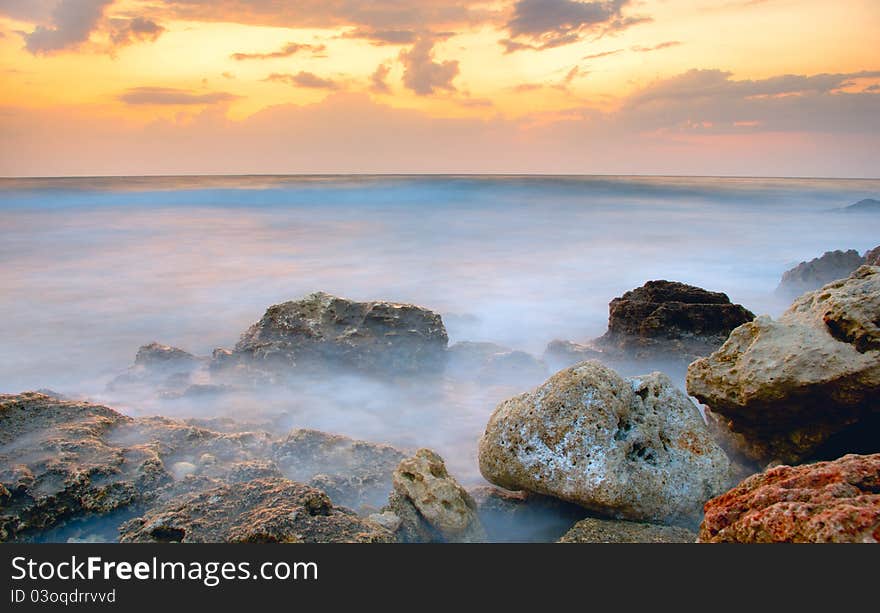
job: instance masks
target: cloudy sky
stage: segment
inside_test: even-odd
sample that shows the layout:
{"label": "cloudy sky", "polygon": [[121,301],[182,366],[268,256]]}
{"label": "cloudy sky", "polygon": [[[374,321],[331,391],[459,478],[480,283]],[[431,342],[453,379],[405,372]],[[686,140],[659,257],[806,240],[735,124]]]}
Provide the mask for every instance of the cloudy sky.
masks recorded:
{"label": "cloudy sky", "polygon": [[880,169],[880,3],[876,0],[299,0],[0,0],[0,176],[212,173],[433,172],[632,173],[663,174],[879,177]]}

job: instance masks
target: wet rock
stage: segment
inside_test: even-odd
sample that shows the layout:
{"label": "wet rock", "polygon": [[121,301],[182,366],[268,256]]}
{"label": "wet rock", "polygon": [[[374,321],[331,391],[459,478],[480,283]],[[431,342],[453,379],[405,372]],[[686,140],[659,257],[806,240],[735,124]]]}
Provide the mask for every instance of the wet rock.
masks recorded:
{"label": "wet rock", "polygon": [[589,360],[598,360],[603,357],[603,353],[588,345],[580,344],[570,341],[557,339],[550,342],[545,349],[543,357],[544,362],[549,365],[552,369],[557,370],[568,367],[581,362]]}
{"label": "wet rock", "polygon": [[271,455],[286,476],[297,481],[309,482],[327,493],[336,504],[356,509],[366,505],[378,507],[383,504],[392,488],[392,473],[406,456],[403,452],[388,445],[365,442],[338,435],[306,429],[293,430],[284,440],[274,444]]}
{"label": "wet rock", "polygon": [[705,518],[700,528],[699,542],[849,542],[880,543],[880,454],[866,456],[848,455],[836,460],[800,466],[778,466],[751,477],[732,490],[708,502],[705,508]]}
{"label": "wet rock", "polygon": [[393,537],[389,531],[377,524],[358,517],[350,512],[335,508],[326,494],[312,487],[280,478],[262,478],[239,484],[220,486],[150,510],[143,516],[125,523],[121,529],[121,542],[177,542],[194,543],[217,542],[274,543],[321,542],[393,542]]}
{"label": "wet rock", "polygon": [[779,285],[775,291],[779,295],[791,299],[809,291],[815,290],[833,281],[847,277],[856,269],[864,263],[864,258],[855,250],[842,251],[837,250],[826,252],[821,256],[807,262],[802,262],[793,268],[785,272]]}
{"label": "wet rock", "polygon": [[765,315],[736,329],[725,344],[709,357],[695,361],[688,369],[687,386],[689,393],[708,406],[717,426],[732,432],[726,439],[744,456],[763,465],[771,463],[796,463],[810,459],[827,459],[848,452],[872,453],[880,448],[880,328],[880,268],[863,266],[846,279],[837,281],[797,299],[777,322]]}
{"label": "wet rock", "polygon": [[865,265],[876,266],[880,266],[880,246],[879,246],[866,252],[864,256],[864,261]]}
{"label": "wet rock", "polygon": [[880,200],[867,198],[846,207],[843,210],[848,213],[875,213],[880,212]]}
{"label": "wet rock", "polygon": [[706,355],[723,343],[734,328],[754,318],[754,314],[740,305],[731,303],[727,295],[680,283],[660,280],[651,281],[612,300],[609,306],[609,324],[607,333],[595,341],[597,348],[629,354],[637,358],[653,356],[657,354],[687,357]]}
{"label": "wet rock", "polygon": [[695,405],[660,372],[625,380],[599,362],[585,362],[557,373],[537,389],[502,402],[493,412],[479,445],[479,468],[486,479],[505,489],[522,490],[553,496],[612,517],[672,523],[698,523],[703,503],[729,487],[730,463],[724,452],[712,439]]}
{"label": "wet rock", "polygon": [[136,355],[134,364],[149,370],[182,371],[192,369],[199,365],[199,360],[193,355],[181,349],[155,342],[139,347]]}
{"label": "wet rock", "polygon": [[107,388],[108,392],[143,393],[159,392],[159,394],[171,397],[181,396],[189,385],[194,372],[201,368],[204,361],[189,353],[174,347],[153,342],[139,348],[133,365],[108,383]]}
{"label": "wet rock", "polygon": [[558,542],[563,543],[696,543],[698,534],[684,528],[646,523],[594,518],[586,518],[574,525]]}
{"label": "wet rock", "polygon": [[477,513],[486,531],[490,542],[554,542],[569,530],[573,523],[584,517],[586,512],[582,507],[551,497],[523,491],[509,491],[490,486],[479,486],[468,490],[477,505]]}
{"label": "wet rock", "polygon": [[493,355],[508,352],[509,348],[490,342],[461,341],[453,344],[447,350],[447,373],[457,377],[464,377],[468,378],[475,377]]}
{"label": "wet rock", "polygon": [[489,384],[504,384],[514,382],[519,384],[543,380],[547,375],[547,368],[543,361],[525,352],[511,349],[493,343],[464,341],[452,345],[448,350],[447,373],[458,378],[470,379]]}
{"label": "wet rock", "polygon": [[413,539],[418,538],[429,541],[440,539],[447,542],[482,542],[486,540],[486,534],[477,515],[475,502],[467,492],[447,471],[443,459],[431,450],[421,448],[413,457],[403,460],[393,474],[394,496],[389,501],[389,510],[395,513],[409,527],[408,532],[416,535]]}
{"label": "wet rock", "polygon": [[107,407],[83,402],[65,401],[37,393],[25,393],[18,395],[0,395],[0,528],[0,541],[5,541],[25,531],[49,528],[70,518],[87,514],[104,514],[148,499],[157,488],[171,480],[157,451],[143,447],[125,447],[108,441],[108,432],[134,421]]}
{"label": "wet rock", "polygon": [[418,306],[384,301],[357,302],[319,292],[297,301],[287,302],[270,307],[261,320],[244,333],[235,348],[233,358],[284,371],[294,368],[325,367],[348,368],[373,374],[398,375],[442,371],[448,335],[438,314]]}

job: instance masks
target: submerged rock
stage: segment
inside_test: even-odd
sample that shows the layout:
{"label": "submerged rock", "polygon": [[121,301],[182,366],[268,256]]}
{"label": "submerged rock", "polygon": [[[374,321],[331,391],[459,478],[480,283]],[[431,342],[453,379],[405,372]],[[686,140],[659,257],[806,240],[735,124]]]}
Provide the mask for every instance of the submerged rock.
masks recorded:
{"label": "submerged rock", "polygon": [[587,360],[597,360],[603,358],[603,353],[588,345],[580,344],[570,341],[557,339],[550,342],[545,349],[543,359],[549,366],[555,370],[562,369]]}
{"label": "submerged rock", "polygon": [[699,542],[849,542],[880,543],[880,453],[868,456],[846,455],[838,460],[794,467],[778,466],[749,478],[730,491],[708,502],[705,507],[705,517],[700,529]]}
{"label": "submerged rock", "polygon": [[634,357],[647,357],[658,354],[686,357],[708,354],[723,343],[734,328],[754,318],[754,314],[738,304],[731,303],[728,295],[677,282],[651,281],[612,300],[609,306],[609,323],[607,333],[595,341],[596,347],[630,354]]}
{"label": "submerged rock", "polygon": [[418,541],[441,540],[447,542],[482,542],[486,540],[486,534],[476,512],[476,504],[468,493],[447,471],[443,459],[430,449],[420,449],[413,457],[403,460],[393,474],[394,493],[389,500],[389,510],[399,517],[406,533],[403,540]]}
{"label": "submerged rock", "polygon": [[145,447],[125,447],[108,440],[108,432],[133,420],[107,407],[83,402],[64,401],[37,393],[26,393],[18,395],[0,395],[0,541],[8,540],[22,532],[49,528],[67,519],[86,514],[104,514],[145,500],[160,486],[171,480],[156,449]]}
{"label": "submerged rock", "polygon": [[457,378],[470,379],[489,384],[502,384],[515,382],[519,384],[526,382],[543,380],[547,375],[547,368],[544,362],[532,355],[523,351],[513,350],[493,343],[462,341],[449,347],[448,353],[447,373]]}
{"label": "submerged rock", "polygon": [[224,354],[220,361],[244,361],[269,368],[286,370],[303,367],[341,367],[374,374],[399,375],[442,370],[448,338],[441,317],[436,313],[415,305],[383,301],[357,302],[319,292],[301,299],[271,306],[262,318],[242,335],[231,357]]}
{"label": "submerged rock", "polygon": [[149,370],[169,370],[180,371],[192,369],[199,364],[199,360],[193,355],[181,349],[155,342],[139,347],[136,355],[134,364]]}
{"label": "submerged rock", "polygon": [[477,513],[491,542],[554,542],[569,530],[573,523],[583,518],[587,512],[580,506],[551,497],[524,491],[509,491],[490,486],[479,486],[468,490],[477,505]]}
{"label": "submerged rock", "polygon": [[774,462],[795,463],[808,459],[833,457],[848,452],[872,452],[880,450],[880,312],[880,267],[862,266],[849,277],[802,296],[776,321],[763,316],[736,329],[725,344],[709,357],[695,361],[688,369],[687,386],[689,393],[708,406],[717,428],[730,431],[727,441],[748,458],[763,464]]}
{"label": "submerged rock", "polygon": [[261,478],[234,485],[224,485],[174,501],[151,510],[143,516],[126,522],[121,529],[121,542],[177,542],[194,543],[227,542],[263,543],[338,542],[393,542],[393,537],[389,531],[377,524],[358,517],[351,512],[335,508],[326,494],[312,487],[279,478]]}
{"label": "submerged rock", "polygon": [[299,429],[291,432],[285,439],[274,444],[271,454],[285,475],[293,480],[307,482],[325,491],[336,504],[358,509],[363,506],[379,507],[383,504],[392,488],[392,473],[406,456],[402,451],[388,445],[371,443],[309,429]]}
{"label": "submerged rock", "polygon": [[537,389],[502,402],[493,412],[479,445],[479,468],[487,480],[509,490],[524,490],[557,497],[609,516],[667,523],[698,523],[703,503],[728,488],[731,468],[727,456],[712,439],[695,405],[660,372],[625,380],[599,362],[585,362],[557,373]]}
{"label": "submerged rock", "polygon": [[779,285],[775,292],[783,297],[793,298],[799,296],[803,293],[817,289],[833,281],[847,277],[855,270],[864,263],[864,258],[855,250],[844,251],[839,250],[826,252],[821,256],[807,262],[802,262],[793,268],[785,272]]}
{"label": "submerged rock", "polygon": [[875,213],[880,212],[880,200],[867,198],[846,207],[842,210],[849,213]]}
{"label": "submerged rock", "polygon": [[561,543],[695,543],[697,539],[697,533],[680,527],[668,526],[646,523],[595,518],[585,518],[577,523],[563,536],[557,541]]}
{"label": "submerged rock", "polygon": [[139,347],[136,354],[134,364],[124,372],[113,379],[107,386],[109,392],[129,392],[137,390],[146,391],[157,391],[163,395],[173,397],[183,394],[189,385],[193,373],[201,367],[205,361],[181,349],[155,342]]}

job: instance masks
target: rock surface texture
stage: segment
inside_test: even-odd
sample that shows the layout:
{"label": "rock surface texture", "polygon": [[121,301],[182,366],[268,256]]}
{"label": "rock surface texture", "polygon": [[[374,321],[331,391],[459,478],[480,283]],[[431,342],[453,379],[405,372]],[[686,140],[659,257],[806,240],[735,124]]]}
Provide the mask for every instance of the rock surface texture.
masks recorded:
{"label": "rock surface texture", "polygon": [[757,543],[776,542],[849,542],[880,543],[880,454],[866,456],[847,455],[837,460],[799,466],[778,466],[749,478],[730,491],[708,502],[699,536],[700,542],[728,542]]}
{"label": "rock surface texture", "polygon": [[174,501],[151,510],[143,516],[126,522],[121,529],[121,542],[180,542],[191,543],[222,542],[267,543],[349,542],[393,542],[393,537],[389,531],[379,525],[356,516],[352,512],[335,508],[326,494],[317,489],[281,478],[259,478],[241,484],[224,485]]}
{"label": "rock surface texture", "polygon": [[638,357],[659,353],[685,356],[706,355],[723,343],[732,329],[754,318],[754,314],[740,305],[731,303],[727,295],[676,282],[651,281],[612,300],[609,305],[609,324],[606,334],[594,342],[601,349],[622,351]]}
{"label": "rock surface texture", "polygon": [[872,266],[880,266],[880,246],[879,246],[866,252],[864,258],[864,264]]}
{"label": "rock surface texture", "polygon": [[695,543],[697,539],[697,533],[680,527],[660,525],[638,522],[592,518],[585,518],[577,523],[564,535],[557,541],[561,543]]}
{"label": "rock surface texture", "polygon": [[297,301],[287,302],[270,307],[261,319],[243,334],[231,355],[219,353],[223,362],[243,361],[275,369],[316,366],[335,366],[369,373],[400,374],[442,370],[448,338],[440,315],[419,306],[382,301],[357,302],[318,292]]}
{"label": "rock surface texture", "polygon": [[[393,474],[394,494],[390,500],[389,509],[398,515],[411,533],[424,535],[433,532],[446,542],[481,542],[486,540],[486,534],[477,515],[475,502],[465,489],[447,472],[443,459],[430,449],[420,449],[413,457],[403,460]],[[420,540],[436,540],[422,536]],[[428,526],[417,526],[423,522]]]}
{"label": "rock surface texture", "polygon": [[625,380],[599,362],[585,362],[557,373],[537,389],[502,402],[493,412],[479,445],[479,468],[487,480],[509,490],[525,490],[559,498],[612,517],[668,523],[697,524],[704,502],[728,488],[731,469],[727,456],[712,439],[695,405],[660,372]]}
{"label": "rock surface texture", "polygon": [[709,357],[695,361],[688,369],[687,386],[689,393],[708,406],[717,428],[728,431],[728,440],[746,457],[763,464],[774,462],[794,463],[813,458],[832,458],[847,452],[875,452],[880,446],[880,393],[880,267],[862,266],[849,277],[802,296],[776,321],[763,316],[736,329],[725,344]]}
{"label": "rock surface texture", "polygon": [[789,298],[794,298],[806,292],[814,290],[836,280],[846,277],[864,263],[864,259],[856,250],[841,251],[828,251],[821,256],[808,262],[802,262],[784,273],[781,281],[776,291],[779,295]]}

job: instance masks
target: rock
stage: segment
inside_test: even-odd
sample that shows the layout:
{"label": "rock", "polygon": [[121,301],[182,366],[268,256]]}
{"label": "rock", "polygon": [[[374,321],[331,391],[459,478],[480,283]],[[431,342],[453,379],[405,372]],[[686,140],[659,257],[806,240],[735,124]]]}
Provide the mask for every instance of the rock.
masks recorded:
{"label": "rock", "polygon": [[0,395],[0,541],[6,541],[23,532],[49,528],[67,519],[86,514],[104,514],[146,500],[158,487],[171,480],[156,450],[142,447],[123,447],[108,440],[108,433],[134,421],[107,407],[83,402],[65,401],[33,392],[18,395]]}
{"label": "rock", "polygon": [[215,542],[262,543],[333,542],[393,542],[393,537],[389,531],[379,525],[334,507],[325,493],[311,487],[280,478],[263,478],[233,485],[223,485],[150,510],[143,516],[126,522],[120,530],[122,542],[173,542],[196,543]]}
{"label": "rock", "polygon": [[318,292],[299,300],[275,305],[268,309],[262,319],[244,333],[234,350],[234,358],[278,370],[306,367],[343,367],[373,374],[401,375],[442,370],[448,338],[439,314],[417,306],[383,301],[357,302]]}
{"label": "rock", "polygon": [[[477,515],[475,502],[467,492],[447,471],[443,459],[430,449],[420,449],[413,457],[403,460],[393,474],[392,478],[396,499],[390,501],[390,510],[400,517],[403,523],[427,523],[431,530],[415,528],[414,532],[434,532],[446,542],[482,542],[486,540],[486,534]],[[412,509],[407,509],[401,502],[409,503],[418,515],[418,520],[412,517]]]}
{"label": "rock", "polygon": [[493,412],[479,445],[479,465],[484,478],[507,490],[525,490],[556,497],[612,517],[668,523],[698,523],[703,502],[727,489],[731,464],[721,448],[713,441],[695,405],[660,372],[625,380],[600,363],[588,361],[557,373],[537,389],[502,402]]}
{"label": "rock", "polygon": [[525,352],[511,349],[493,343],[465,341],[453,344],[448,350],[447,373],[458,378],[471,379],[488,384],[503,384],[514,383],[519,384],[543,380],[547,375],[547,367],[541,360]]}
{"label": "rock", "polygon": [[821,256],[808,262],[802,262],[793,268],[785,272],[779,285],[776,290],[776,294],[789,298],[794,298],[806,292],[817,289],[833,281],[847,277],[856,269],[864,263],[864,258],[855,250],[844,251],[839,250],[826,252]]}
{"label": "rock", "polygon": [[730,491],[708,502],[705,508],[705,518],[700,528],[699,542],[849,542],[880,543],[880,454],[864,456],[851,454],[836,460],[800,466],[778,466],[751,477]]}
{"label": "rock", "polygon": [[846,207],[842,210],[848,213],[873,213],[880,212],[880,200],[867,198]]}
{"label": "rock", "polygon": [[594,518],[586,518],[574,525],[558,542],[563,543],[695,543],[697,539],[697,533],[680,527],[664,526],[655,524]]}
{"label": "rock", "polygon": [[580,344],[570,341],[557,339],[550,342],[545,349],[543,356],[543,360],[552,368],[556,370],[562,369],[587,360],[598,360],[603,357],[603,353],[587,345]]}
{"label": "rock", "polygon": [[271,455],[286,477],[298,481],[308,482],[326,492],[336,504],[356,509],[366,505],[378,507],[383,504],[392,488],[392,473],[406,456],[402,451],[388,445],[365,442],[338,435],[300,428],[291,432],[285,439],[274,444]]}
{"label": "rock", "polygon": [[179,371],[192,369],[199,364],[199,360],[193,355],[183,350],[170,346],[153,342],[139,348],[135,358],[135,365],[151,370],[170,370]]}
{"label": "rock", "polygon": [[727,295],[680,283],[660,280],[647,282],[644,286],[627,292],[609,303],[609,325],[606,334],[595,341],[597,347],[626,353],[638,358],[661,354],[680,355],[688,358],[709,353],[723,343],[734,328],[754,318],[754,314],[740,305],[731,303]]}
{"label": "rock", "polygon": [[382,511],[384,512],[370,514],[368,517],[369,520],[383,527],[392,533],[398,532],[402,524],[402,519],[397,515],[391,511]]}
{"label": "rock", "polygon": [[523,491],[509,491],[490,486],[479,486],[468,490],[477,505],[477,513],[486,531],[490,542],[554,542],[569,530],[573,523],[584,517],[586,512],[582,507],[550,497]]}
{"label": "rock", "polygon": [[728,441],[749,459],[761,463],[796,463],[810,459],[826,459],[848,452],[872,452],[880,450],[880,329],[880,267],[862,266],[846,279],[837,281],[797,299],[777,322],[764,315],[736,329],[718,351],[691,364],[687,376],[687,391],[709,407],[718,425],[731,431]]}
{"label": "rock", "polygon": [[880,266],[880,246],[866,252],[864,256],[864,261],[865,265],[876,266]]}
{"label": "rock", "polygon": [[168,400],[183,399],[200,399],[216,397],[235,391],[232,386],[221,384],[191,384],[181,391],[171,391],[161,392],[159,396],[164,399]]}

